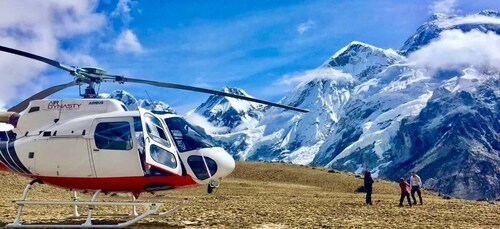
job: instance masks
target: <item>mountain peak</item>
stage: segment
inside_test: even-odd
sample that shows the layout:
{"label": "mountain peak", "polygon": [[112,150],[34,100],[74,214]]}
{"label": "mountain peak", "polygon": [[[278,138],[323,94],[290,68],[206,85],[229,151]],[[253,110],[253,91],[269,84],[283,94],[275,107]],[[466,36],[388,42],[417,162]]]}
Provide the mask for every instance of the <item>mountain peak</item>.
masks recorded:
{"label": "mountain peak", "polygon": [[222,91],[226,93],[228,93],[236,95],[244,96],[249,97],[249,94],[247,93],[242,89],[234,87],[231,87],[225,86]]}
{"label": "mountain peak", "polygon": [[500,13],[499,11],[491,10],[485,10],[481,11],[477,14],[480,15],[492,17],[500,17]]}
{"label": "mountain peak", "polygon": [[[218,127],[227,127],[233,130],[242,124],[255,123],[261,118],[262,114],[260,110],[263,106],[262,105],[243,100],[223,96],[217,95],[211,95],[206,101],[196,108],[194,112],[207,118],[207,121]],[[252,97],[242,89],[225,86],[222,90],[223,92],[248,97]]]}
{"label": "mountain peak", "polygon": [[400,51],[400,53],[406,56],[431,42],[435,38],[439,37],[440,33],[446,30],[454,30],[452,29],[460,30],[464,32],[468,32],[473,30],[486,33],[490,31],[500,34],[500,14],[498,11],[488,10],[484,10],[478,13],[462,16],[454,15],[450,15],[435,13],[423,24],[418,28],[415,34],[406,41]]}
{"label": "mountain peak", "polygon": [[381,49],[376,47],[359,41],[352,41],[347,45],[342,48],[334,54],[331,58],[332,59],[334,59],[344,54],[344,53],[353,52],[367,51],[369,50],[374,51],[379,50],[383,50]]}
{"label": "mountain peak", "polygon": [[388,66],[402,59],[402,57],[395,51],[391,49],[383,49],[358,41],[353,41],[338,51],[328,60],[319,67],[321,68],[330,68],[338,70],[344,73],[351,74],[361,80],[371,76],[380,72],[381,67]]}
{"label": "mountain peak", "polygon": [[451,17],[452,16],[447,14],[441,13],[433,13],[429,19],[428,18],[427,22],[431,21],[440,20]]}

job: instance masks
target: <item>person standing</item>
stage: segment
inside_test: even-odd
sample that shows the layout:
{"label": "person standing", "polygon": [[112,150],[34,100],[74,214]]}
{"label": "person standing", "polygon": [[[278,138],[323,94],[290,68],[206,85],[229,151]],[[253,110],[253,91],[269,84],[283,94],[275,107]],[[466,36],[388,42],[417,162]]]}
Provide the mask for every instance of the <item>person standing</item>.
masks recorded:
{"label": "person standing", "polygon": [[421,178],[417,175],[415,171],[413,171],[412,170],[410,179],[411,191],[411,195],[413,200],[413,204],[415,205],[417,204],[415,196],[415,192],[417,193],[419,198],[420,204],[421,206],[423,203],[423,201],[421,195],[420,187],[422,187],[422,185]]}
{"label": "person standing", "polygon": [[372,205],[372,201],[371,197],[373,189],[373,185],[374,181],[372,177],[371,178],[371,174],[367,169],[364,174],[364,187],[366,191],[366,204],[368,205]]}
{"label": "person standing", "polygon": [[401,190],[401,194],[399,206],[403,206],[403,202],[405,197],[407,198],[408,204],[411,208],[412,204],[410,198],[410,193],[409,195],[410,187],[410,186],[403,177],[402,179],[401,177],[399,185]]}

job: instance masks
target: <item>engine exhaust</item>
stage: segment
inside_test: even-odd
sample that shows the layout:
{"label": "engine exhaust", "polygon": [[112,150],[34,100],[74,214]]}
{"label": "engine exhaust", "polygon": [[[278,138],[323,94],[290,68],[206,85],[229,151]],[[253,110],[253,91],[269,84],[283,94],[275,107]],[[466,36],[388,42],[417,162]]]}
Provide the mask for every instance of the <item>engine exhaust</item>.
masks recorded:
{"label": "engine exhaust", "polygon": [[20,116],[18,113],[14,112],[0,112],[0,123],[4,123],[9,124],[15,127],[16,127]]}

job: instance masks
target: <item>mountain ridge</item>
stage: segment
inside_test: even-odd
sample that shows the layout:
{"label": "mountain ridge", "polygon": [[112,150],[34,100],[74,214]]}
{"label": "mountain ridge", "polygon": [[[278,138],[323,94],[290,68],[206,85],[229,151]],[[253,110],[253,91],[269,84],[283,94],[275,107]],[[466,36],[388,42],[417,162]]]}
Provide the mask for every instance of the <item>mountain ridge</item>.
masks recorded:
{"label": "mountain ridge", "polygon": [[[219,138],[221,142],[228,140],[231,144],[225,146],[238,160],[249,160],[282,161],[303,164],[313,164],[360,173],[367,168],[376,176],[394,180],[414,170],[422,175],[426,187],[441,192],[471,199],[483,197],[496,198],[500,195],[500,166],[498,140],[499,126],[498,103],[499,90],[497,70],[480,69],[474,66],[464,66],[457,70],[432,72],[408,62],[407,56],[434,41],[443,31],[458,30],[467,33],[472,31],[500,33],[500,20],[496,11],[482,11],[477,14],[464,16],[434,15],[411,36],[399,51],[381,49],[355,40],[338,51],[315,70],[307,73],[313,80],[302,82],[279,102],[311,110],[309,114],[299,114],[274,108],[266,110],[263,118],[252,130],[231,132]],[[441,130],[437,123],[447,123],[457,126],[453,133],[458,137],[441,139],[445,145],[462,145],[463,150],[450,153],[448,148],[439,145],[439,137],[426,138],[430,145],[415,148],[428,132],[435,137]],[[474,123],[487,117],[487,127],[461,124]],[[448,159],[451,168],[438,167],[437,161]],[[468,169],[484,171],[476,174],[466,173],[461,167],[466,164]],[[456,107],[465,108],[459,116],[446,115],[457,111]],[[485,153],[475,153],[471,145],[486,149]],[[469,104],[462,97],[470,94],[473,101]],[[457,107],[441,105],[444,101],[455,103]],[[432,110],[437,117],[424,115]],[[485,132],[490,136],[486,141],[482,139]],[[486,17],[490,18],[484,23],[479,22]],[[488,86],[488,80],[496,80]],[[472,188],[467,188],[468,184],[474,184]],[[440,154],[449,156],[439,158]],[[466,128],[473,128],[469,133]],[[481,93],[486,94],[479,98]]]}

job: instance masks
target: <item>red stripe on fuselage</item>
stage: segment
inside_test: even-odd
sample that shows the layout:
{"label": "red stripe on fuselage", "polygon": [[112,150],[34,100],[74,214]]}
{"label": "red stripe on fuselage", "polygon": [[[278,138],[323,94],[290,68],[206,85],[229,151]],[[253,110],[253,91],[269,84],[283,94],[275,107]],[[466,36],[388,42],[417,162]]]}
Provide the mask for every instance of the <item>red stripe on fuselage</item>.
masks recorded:
{"label": "red stripe on fuselage", "polygon": [[58,177],[36,176],[29,176],[35,179],[39,179],[47,184],[69,189],[90,190],[101,190],[104,192],[136,192],[134,193],[146,192],[145,187],[152,184],[160,184],[169,185],[175,188],[179,188],[198,184],[189,175],[183,176],[176,176],[152,176],[130,177],[115,177],[97,178],[91,177],[87,178],[83,177]]}
{"label": "red stripe on fuselage", "polygon": [[12,171],[10,169],[1,162],[0,163],[0,171],[6,171],[7,172]]}

